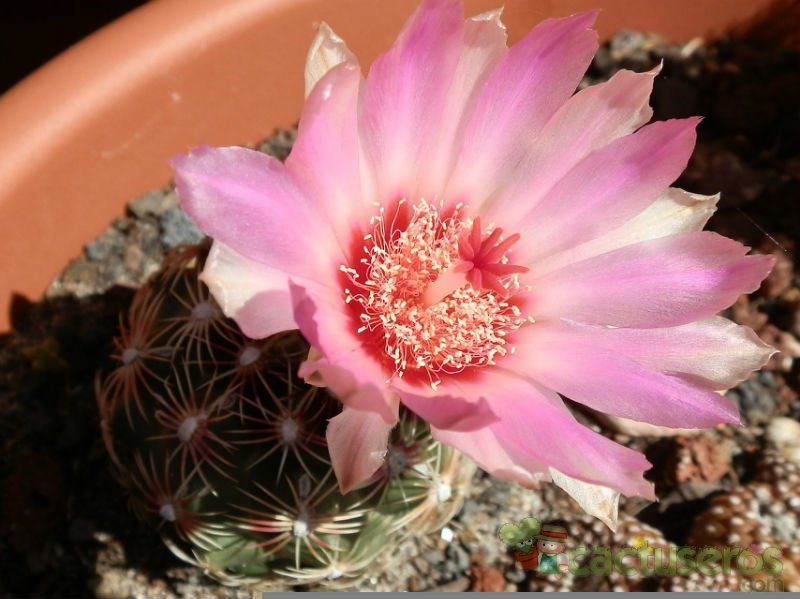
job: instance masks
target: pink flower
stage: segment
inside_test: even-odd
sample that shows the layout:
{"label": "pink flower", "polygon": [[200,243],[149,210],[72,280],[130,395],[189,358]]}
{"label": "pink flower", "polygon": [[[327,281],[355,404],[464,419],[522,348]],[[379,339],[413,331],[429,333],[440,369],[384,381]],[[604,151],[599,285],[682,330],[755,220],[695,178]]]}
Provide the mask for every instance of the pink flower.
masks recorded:
{"label": "pink flower", "polygon": [[650,463],[641,455],[579,425],[560,395],[607,414],[668,427],[701,428],[739,420],[733,405],[719,393],[764,364],[771,352],[750,330],[715,315],[743,293],[755,291],[772,266],[772,257],[750,256],[741,244],[702,229],[718,200],[669,187],[685,167],[695,144],[696,118],[652,123],[648,99],[658,69],[647,73],[619,72],[608,82],[574,93],[598,46],[593,12],[543,22],[510,49],[498,11],[465,20],[458,0],[424,0],[389,51],[376,60],[365,79],[346,45],[323,24],[310,52],[307,67],[307,95],[296,144],[285,164],[244,148],[200,148],[174,161],[177,188],[187,213],[216,241],[203,276],[223,308],[253,338],[299,327],[314,349],[300,374],[338,394],[345,408],[330,423],[327,434],[334,467],[343,491],[357,487],[380,467],[400,402],[430,423],[435,438],[464,452],[490,473],[529,485],[551,479],[571,493],[589,510],[612,523],[619,492],[653,498],[652,485],[642,478]]}

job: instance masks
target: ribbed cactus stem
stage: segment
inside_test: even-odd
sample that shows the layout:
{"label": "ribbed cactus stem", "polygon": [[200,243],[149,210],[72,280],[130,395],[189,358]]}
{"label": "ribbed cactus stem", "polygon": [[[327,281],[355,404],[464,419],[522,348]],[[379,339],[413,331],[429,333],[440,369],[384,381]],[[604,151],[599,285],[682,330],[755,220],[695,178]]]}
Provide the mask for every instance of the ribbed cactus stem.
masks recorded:
{"label": "ribbed cactus stem", "polygon": [[342,407],[326,390],[307,385],[295,374],[310,350],[297,332],[283,333],[264,340],[250,340],[224,315],[198,277],[208,249],[201,246],[179,251],[138,293],[121,325],[108,372],[97,383],[103,437],[120,480],[129,488],[134,512],[160,529],[169,547],[181,558],[201,567],[226,584],[271,588],[296,584],[321,583],[330,587],[344,587],[388,559],[384,552],[400,534],[424,534],[444,525],[459,507],[475,467],[455,452],[433,441],[425,424],[406,412],[392,434],[384,465],[366,485],[343,496],[333,474],[325,439],[326,424]]}

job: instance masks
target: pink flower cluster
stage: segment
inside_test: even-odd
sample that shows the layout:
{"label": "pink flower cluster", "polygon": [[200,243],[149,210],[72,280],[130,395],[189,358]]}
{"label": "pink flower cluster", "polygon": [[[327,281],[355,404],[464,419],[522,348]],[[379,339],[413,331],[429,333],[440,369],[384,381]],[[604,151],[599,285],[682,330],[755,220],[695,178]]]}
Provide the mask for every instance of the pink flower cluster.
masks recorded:
{"label": "pink flower cluster", "polygon": [[300,373],[310,382],[326,386],[342,400],[343,411],[330,421],[327,435],[334,469],[344,492],[364,483],[380,467],[401,403],[427,421],[437,439],[462,451],[490,473],[529,485],[552,479],[591,511],[612,524],[618,492],[653,498],[653,486],[642,477],[650,465],[643,456],[579,424],[561,396],[603,413],[667,427],[700,428],[739,421],[735,408],[719,391],[730,387],[764,364],[772,352],[751,331],[715,315],[743,293],[755,291],[772,266],[771,257],[752,255],[741,244],[703,229],[718,200],[670,187],[685,167],[695,144],[696,118],[653,122],[648,100],[658,69],[644,73],[621,71],[607,82],[574,93],[598,46],[593,12],[544,21],[511,49],[498,11],[465,20],[460,0],[424,0],[390,49],[373,63],[366,78],[341,39],[323,24],[308,56],[307,93],[296,143],[285,164],[246,148],[199,148],[173,161],[178,189],[185,210],[215,242],[203,277],[226,313],[254,338],[298,327],[313,348]]}

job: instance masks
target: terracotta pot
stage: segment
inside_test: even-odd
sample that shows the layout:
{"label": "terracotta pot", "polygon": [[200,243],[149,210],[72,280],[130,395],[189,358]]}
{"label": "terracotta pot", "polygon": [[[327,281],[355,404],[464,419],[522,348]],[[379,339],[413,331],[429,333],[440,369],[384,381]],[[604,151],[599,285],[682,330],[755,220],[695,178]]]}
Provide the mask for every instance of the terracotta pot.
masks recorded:
{"label": "terracotta pot", "polygon": [[[366,65],[391,42],[418,0],[157,0],[128,15],[68,50],[0,98],[0,332],[7,327],[9,303],[14,292],[36,298],[63,266],[120,213],[125,203],[147,190],[165,185],[169,180],[168,157],[202,141],[211,144],[249,144],[268,136],[274,127],[291,125],[298,116],[303,94],[303,64],[315,21],[325,20],[343,37]],[[505,16],[512,43],[542,18],[598,7],[604,9],[598,23],[604,37],[623,28],[656,31],[677,42],[697,36],[713,36],[748,19],[770,0],[506,0]],[[496,7],[502,0],[465,0],[470,15]]]}

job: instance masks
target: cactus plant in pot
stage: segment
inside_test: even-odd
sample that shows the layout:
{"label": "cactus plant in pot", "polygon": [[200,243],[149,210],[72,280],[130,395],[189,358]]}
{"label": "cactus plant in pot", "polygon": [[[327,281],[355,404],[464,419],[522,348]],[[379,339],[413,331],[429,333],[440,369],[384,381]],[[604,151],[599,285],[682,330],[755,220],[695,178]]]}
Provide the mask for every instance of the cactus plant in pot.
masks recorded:
{"label": "cactus plant in pot", "polygon": [[[493,396],[497,388],[475,373],[511,361],[518,330],[537,323],[521,295],[531,290],[516,277],[534,270],[515,260],[521,235],[458,205],[400,199],[348,232],[356,241],[339,268],[331,305],[362,310],[353,329],[336,332],[332,318],[314,329],[325,298],[300,295],[320,280],[288,271],[289,289],[271,288],[274,281],[257,269],[226,278],[219,265],[239,252],[240,266],[257,257],[266,268],[274,268],[272,252],[293,246],[280,239],[263,250],[260,235],[252,235],[263,215],[248,201],[275,182],[285,167],[245,149],[203,150],[177,160],[178,190],[188,210],[216,240],[211,260],[200,246],[174,254],[136,296],[124,320],[108,367],[96,383],[103,437],[117,477],[129,491],[134,511],[160,531],[173,552],[227,584],[268,587],[307,582],[346,586],[382,560],[394,535],[428,531],[441,525],[458,506],[473,467],[452,449],[457,446],[495,474],[532,486],[551,477],[593,513],[614,525],[618,490],[649,494],[650,484],[639,480],[645,461],[578,426],[556,396],[536,408],[538,414],[559,424],[537,432],[537,443],[523,436]],[[300,141],[286,168],[312,175],[291,182],[292,199],[301,201],[318,180],[308,133],[321,125],[314,119],[337,102],[341,77],[350,80],[353,68],[321,69],[300,128]],[[321,215],[336,222],[351,215],[330,210],[285,223],[285,229],[303,225],[307,237],[295,235],[296,248],[313,253],[331,240],[309,232]],[[659,199],[659,206],[687,206],[692,227],[700,226],[713,199],[672,190]],[[321,27],[324,66],[350,61],[350,54],[331,31]],[[217,198],[254,217],[231,232],[219,227],[230,215],[206,211]],[[542,26],[540,32],[564,26],[563,35],[575,35],[578,49],[589,39],[585,15]],[[262,285],[267,278],[274,303],[257,301],[255,317],[238,285]],[[623,73],[599,90],[651,84],[654,73]],[[360,347],[343,363],[325,363],[338,350],[330,337],[346,343],[366,332]],[[496,12],[468,22],[493,40],[503,31]],[[769,260],[747,258],[739,265],[748,286],[768,266]],[[748,355],[739,368],[750,371],[765,353],[752,337],[742,334]],[[612,456],[608,480],[595,475],[600,446]],[[261,326],[276,319],[286,326],[286,294],[289,290],[294,323],[279,330]],[[740,371],[716,381],[717,373],[691,371],[697,380],[723,386]],[[357,426],[342,413],[366,412],[376,428]],[[432,12],[455,7],[456,2],[425,2]],[[386,406],[376,401],[375,389],[385,389]],[[239,161],[264,168],[236,170]],[[391,276],[402,269],[402,291]],[[300,326],[306,340],[284,329]],[[710,404],[722,406],[716,394],[705,394]],[[561,447],[566,435],[579,449]],[[693,137],[681,129],[674,136],[685,141]],[[178,92],[170,101],[180,105],[184,96]],[[577,104],[595,92],[575,95]],[[647,366],[663,367],[658,356]],[[338,121],[322,119],[322,129]],[[624,334],[608,332],[609,342]],[[657,419],[677,418],[659,413]]]}

